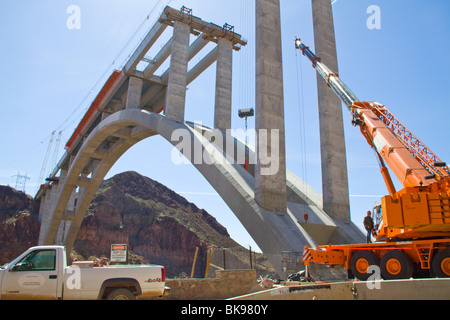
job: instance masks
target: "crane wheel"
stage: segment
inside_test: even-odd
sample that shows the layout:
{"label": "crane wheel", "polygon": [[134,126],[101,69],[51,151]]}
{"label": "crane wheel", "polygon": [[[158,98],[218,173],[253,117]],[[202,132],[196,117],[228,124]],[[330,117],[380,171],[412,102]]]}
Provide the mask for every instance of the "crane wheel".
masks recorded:
{"label": "crane wheel", "polygon": [[404,252],[397,250],[393,251],[390,251],[383,255],[380,264],[381,273],[382,277],[386,280],[403,279],[407,279],[411,278],[414,272],[414,265],[411,259]]}
{"label": "crane wheel", "polygon": [[437,253],[433,259],[432,264],[432,270],[435,276],[439,277],[440,278],[450,278],[450,249],[446,249]]}
{"label": "crane wheel", "polygon": [[354,276],[358,279],[362,281],[366,281],[372,275],[367,272],[370,266],[379,266],[379,259],[377,255],[370,251],[357,251],[352,257],[350,267],[351,265],[351,270]]}

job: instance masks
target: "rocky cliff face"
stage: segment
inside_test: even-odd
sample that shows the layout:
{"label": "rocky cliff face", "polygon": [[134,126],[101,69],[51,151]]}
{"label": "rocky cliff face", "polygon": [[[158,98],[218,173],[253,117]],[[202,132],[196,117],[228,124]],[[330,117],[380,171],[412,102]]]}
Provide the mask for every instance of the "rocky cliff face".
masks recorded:
{"label": "rocky cliff face", "polygon": [[[182,273],[190,274],[195,251],[199,247],[199,251],[195,276],[203,277],[205,272],[207,251],[212,247],[215,251],[214,263],[220,265],[222,255],[221,248],[227,248],[227,268],[246,268],[249,264],[249,252],[231,239],[226,229],[216,221],[214,217],[163,185],[149,178],[144,177],[135,172],[125,172],[103,182],[92,201],[81,226],[73,249],[78,259],[92,259],[92,257],[110,257],[111,244],[128,243],[130,263],[147,263],[160,264],[165,266],[168,277],[175,277]],[[0,216],[1,220],[0,249],[0,257],[7,261],[16,256],[32,245],[36,245],[39,232],[38,205],[29,197],[8,187],[0,187]],[[260,273],[265,275],[273,271],[266,259],[260,254],[257,258]],[[20,252],[14,249],[20,246]]]}
{"label": "rocky cliff face", "polygon": [[22,192],[17,191],[12,188],[4,186],[0,186],[0,264],[7,263],[30,247],[37,244],[38,240],[40,225],[38,221],[38,204],[33,199]]}
{"label": "rocky cliff face", "polygon": [[[228,236],[225,229],[216,222],[209,225],[204,219],[204,212],[175,193],[157,182],[133,172],[126,172],[102,183],[92,202],[79,232],[77,241],[74,246],[75,251],[85,257],[92,255],[99,256],[109,256],[111,244],[116,243],[127,243],[133,255],[134,262],[162,264],[166,267],[167,274],[173,276],[183,272],[192,261],[196,246],[202,252],[206,251],[208,244],[200,238],[197,232],[209,234],[213,237],[222,236]],[[215,230],[220,230],[221,234]]]}

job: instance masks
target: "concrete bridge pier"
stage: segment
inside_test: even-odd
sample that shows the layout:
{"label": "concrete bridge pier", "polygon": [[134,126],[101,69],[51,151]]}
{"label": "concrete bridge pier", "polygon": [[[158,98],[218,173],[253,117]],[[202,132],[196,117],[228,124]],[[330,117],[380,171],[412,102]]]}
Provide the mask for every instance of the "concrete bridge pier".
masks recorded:
{"label": "concrete bridge pier", "polygon": [[[340,100],[328,86],[325,80],[318,76],[317,78],[320,134],[321,147],[323,210],[335,219],[349,221],[351,220],[350,213],[349,194],[346,151],[343,121],[342,104]],[[333,72],[338,73],[338,65],[332,6],[330,0],[312,0],[313,23],[314,29],[315,49],[316,53],[322,60]]]}
{"label": "concrete bridge pier", "polygon": [[225,38],[218,39],[217,52],[216,75],[215,103],[214,122],[214,127],[219,130],[225,133],[227,129],[231,129],[232,107],[232,80],[233,46],[232,42]]}
{"label": "concrete bridge pier", "polygon": [[[255,121],[257,140],[257,164],[255,170],[255,199],[264,209],[282,214],[287,213],[286,175],[285,135],[284,112],[283,73],[282,57],[280,5],[279,0],[256,0],[256,96]],[[268,154],[272,156],[276,155],[277,167],[273,170],[266,168],[269,162]],[[271,139],[274,132],[275,140]],[[262,152],[265,148],[266,152]]]}
{"label": "concrete bridge pier", "polygon": [[186,90],[188,79],[189,46],[190,36],[190,26],[181,22],[176,21],[174,25],[174,30],[172,47],[171,51],[170,70],[166,97],[165,114],[167,119],[180,122],[184,122],[185,112]]}
{"label": "concrete bridge pier", "polygon": [[141,107],[142,94],[143,80],[140,78],[136,78],[138,77],[131,76],[129,80],[127,96],[126,101],[126,109],[137,109]]}

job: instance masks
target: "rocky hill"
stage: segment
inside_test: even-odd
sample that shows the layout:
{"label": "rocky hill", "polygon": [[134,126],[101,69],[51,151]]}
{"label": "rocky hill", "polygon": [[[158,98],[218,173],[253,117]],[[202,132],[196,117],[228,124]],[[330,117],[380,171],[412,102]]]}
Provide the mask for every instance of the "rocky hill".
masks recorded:
{"label": "rocky hill", "polygon": [[[79,259],[91,259],[95,257],[109,257],[111,244],[116,243],[127,243],[130,251],[129,259],[131,263],[148,263],[161,264],[165,266],[168,277],[175,277],[181,274],[190,274],[196,248],[199,248],[195,277],[204,277],[208,249],[214,249],[212,264],[223,267],[223,249],[226,249],[226,268],[249,268],[249,251],[231,239],[225,227],[218,223],[214,217],[158,182],[134,172],[125,172],[103,182],[94,197],[84,219],[74,246],[73,256]],[[31,245],[36,245],[39,232],[38,211],[39,205],[29,196],[8,187],[0,186],[0,227],[2,231],[0,237],[0,263],[5,263],[22,252]],[[275,273],[266,259],[262,254],[257,254],[252,262],[257,268],[259,274],[266,275]]]}
{"label": "rocky hill", "polygon": [[4,186],[0,186],[0,264],[2,265],[15,257],[30,247],[37,244],[39,235],[40,225],[38,221],[38,207],[32,197],[29,196],[12,188]]}

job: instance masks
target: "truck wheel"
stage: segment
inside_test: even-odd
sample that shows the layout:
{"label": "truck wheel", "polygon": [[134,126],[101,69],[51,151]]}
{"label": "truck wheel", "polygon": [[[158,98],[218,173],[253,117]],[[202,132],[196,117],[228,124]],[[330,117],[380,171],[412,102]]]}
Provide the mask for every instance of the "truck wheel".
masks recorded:
{"label": "truck wheel", "polygon": [[124,288],[119,288],[115,289],[108,294],[106,299],[109,300],[136,300],[136,298],[134,294],[128,289]]}
{"label": "truck wheel", "polygon": [[373,252],[369,251],[358,251],[352,256],[351,263],[351,270],[354,276],[361,281],[365,281],[372,275],[368,273],[368,268],[371,266],[379,266],[379,259]]}
{"label": "truck wheel", "polygon": [[432,264],[432,268],[434,275],[440,278],[450,278],[450,249],[446,249],[437,253],[433,259]]}
{"label": "truck wheel", "polygon": [[382,258],[380,263],[381,273],[382,277],[386,280],[405,279],[411,278],[414,272],[414,267],[413,263],[409,257],[404,252],[397,250],[386,252]]}

